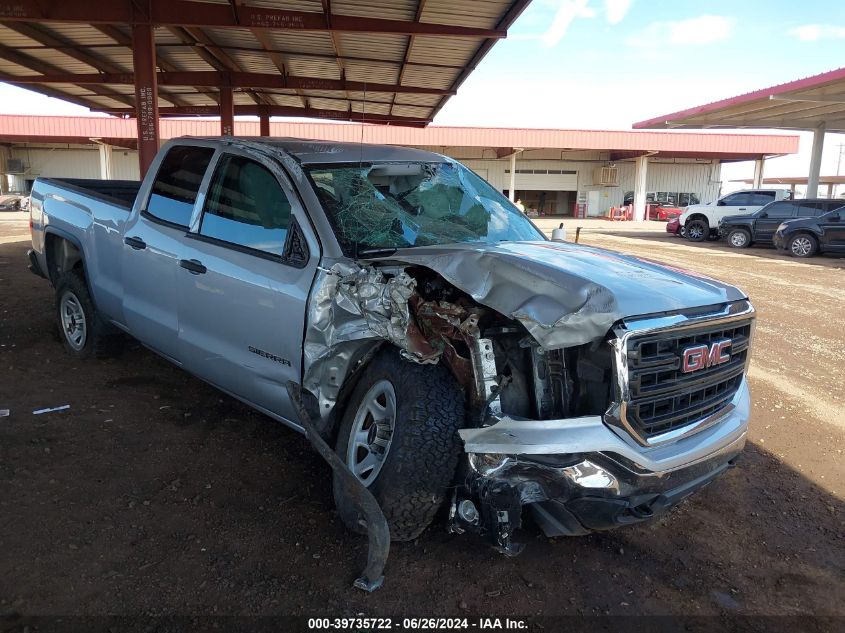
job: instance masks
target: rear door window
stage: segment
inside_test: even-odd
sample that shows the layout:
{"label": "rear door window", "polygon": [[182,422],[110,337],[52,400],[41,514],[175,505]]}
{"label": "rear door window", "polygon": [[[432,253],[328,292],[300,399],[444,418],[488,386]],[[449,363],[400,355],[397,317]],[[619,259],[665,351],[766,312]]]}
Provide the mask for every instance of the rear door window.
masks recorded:
{"label": "rear door window", "polygon": [[769,203],[774,201],[776,196],[775,192],[771,191],[762,191],[751,194],[749,194],[752,199],[751,204],[757,206],[761,206]]}
{"label": "rear door window", "polygon": [[278,180],[267,168],[249,158],[233,155],[224,155],[221,159],[209,188],[199,232],[201,236],[281,257],[284,255],[285,244],[291,219],[291,205]]}
{"label": "rear door window", "polygon": [[724,206],[745,206],[751,204],[751,194],[744,192],[738,192],[727,196],[721,200]]}
{"label": "rear door window", "polygon": [[793,217],[794,211],[794,205],[790,202],[777,202],[766,207],[765,212],[769,218],[786,218]]}
{"label": "rear door window", "polygon": [[161,164],[154,182],[145,212],[148,217],[168,224],[187,229],[202,180],[214,152],[213,148],[189,146],[174,146],[168,152]]}

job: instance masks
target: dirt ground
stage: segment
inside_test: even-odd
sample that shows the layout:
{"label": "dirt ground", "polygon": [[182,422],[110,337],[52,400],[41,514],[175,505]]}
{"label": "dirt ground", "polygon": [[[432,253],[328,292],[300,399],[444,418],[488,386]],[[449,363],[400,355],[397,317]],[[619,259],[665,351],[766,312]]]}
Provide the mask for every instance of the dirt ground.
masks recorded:
{"label": "dirt ground", "polygon": [[[137,614],[224,615],[462,615],[647,614],[845,615],[845,327],[845,259],[817,258],[803,263],[760,248],[738,253],[719,244],[692,245],[657,231],[610,234],[586,230],[581,241],[655,259],[736,283],[749,293],[760,313],[751,374],[753,405],[749,445],[738,466],[657,522],[581,538],[548,540],[531,524],[520,535],[529,544],[518,559],[503,558],[476,536],[447,536],[441,521],[413,543],[393,545],[384,588],[369,596],[350,587],[366,556],[366,540],[345,532],[332,506],[329,470],[302,437],[225,396],[136,345],[118,359],[80,363],[65,355],[53,332],[51,288],[25,269],[26,242],[9,241],[27,229],[10,221],[0,223],[0,408],[12,411],[0,423],[0,619],[22,614],[59,615]],[[32,410],[69,404],[66,412],[34,416]]]}

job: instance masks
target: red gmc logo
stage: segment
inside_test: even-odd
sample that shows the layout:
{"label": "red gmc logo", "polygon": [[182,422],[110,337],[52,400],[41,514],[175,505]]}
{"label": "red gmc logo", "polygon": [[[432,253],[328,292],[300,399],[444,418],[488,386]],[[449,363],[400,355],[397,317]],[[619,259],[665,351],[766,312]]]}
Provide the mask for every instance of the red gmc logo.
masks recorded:
{"label": "red gmc logo", "polygon": [[689,347],[683,350],[681,371],[685,373],[689,373],[728,362],[731,358],[728,350],[733,342],[729,339],[723,339],[713,342],[710,346],[703,344]]}

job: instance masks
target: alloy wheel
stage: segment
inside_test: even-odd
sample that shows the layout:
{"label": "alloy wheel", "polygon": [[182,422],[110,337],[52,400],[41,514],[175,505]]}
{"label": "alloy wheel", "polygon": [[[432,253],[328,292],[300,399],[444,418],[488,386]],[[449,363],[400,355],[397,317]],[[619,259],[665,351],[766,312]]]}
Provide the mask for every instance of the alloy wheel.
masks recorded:
{"label": "alloy wheel", "polygon": [[60,304],[60,313],[64,336],[72,348],[77,351],[81,350],[84,346],[87,339],[87,324],[83,308],[78,298],[71,292],[66,292],[62,297]]}
{"label": "alloy wheel", "polygon": [[791,246],[791,250],[794,255],[800,257],[805,257],[809,255],[812,249],[812,243],[808,237],[800,236],[792,240]]}
{"label": "alloy wheel", "polygon": [[385,379],[377,382],[367,391],[358,408],[353,422],[347,449],[346,463],[351,472],[366,486],[372,485],[379,473],[390,450],[396,423],[396,396],[392,383]]}

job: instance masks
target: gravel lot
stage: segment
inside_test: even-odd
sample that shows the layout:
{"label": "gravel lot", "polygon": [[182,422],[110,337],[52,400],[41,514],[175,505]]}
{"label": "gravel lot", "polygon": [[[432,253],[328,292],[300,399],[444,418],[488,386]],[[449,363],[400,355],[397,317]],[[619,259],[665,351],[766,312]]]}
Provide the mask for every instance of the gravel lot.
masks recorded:
{"label": "gravel lot", "polygon": [[[302,437],[241,405],[135,345],[119,359],[77,363],[63,353],[52,324],[52,294],[48,284],[25,270],[26,243],[14,239],[28,229],[18,218],[0,218],[0,409],[12,409],[0,424],[0,616],[129,614],[394,615],[712,614],[845,615],[845,327],[845,259],[817,258],[803,263],[761,248],[739,253],[717,244],[694,246],[656,230],[584,231],[582,242],[648,257],[734,282],[749,293],[760,313],[751,377],[754,406],[749,445],[739,466],[657,522],[578,539],[545,539],[533,525],[524,530],[525,552],[515,560],[501,557],[475,536],[449,537],[439,524],[413,544],[393,545],[384,588],[369,596],[349,587],[366,556],[366,541],[344,531],[332,507],[329,470]],[[32,416],[34,408],[71,404],[66,412]]]}

